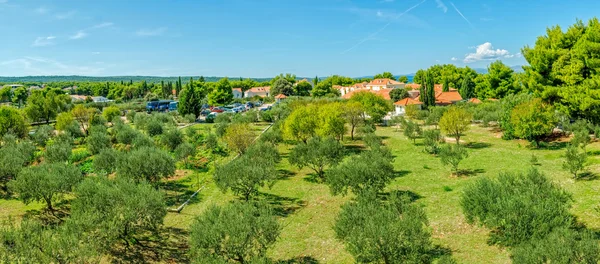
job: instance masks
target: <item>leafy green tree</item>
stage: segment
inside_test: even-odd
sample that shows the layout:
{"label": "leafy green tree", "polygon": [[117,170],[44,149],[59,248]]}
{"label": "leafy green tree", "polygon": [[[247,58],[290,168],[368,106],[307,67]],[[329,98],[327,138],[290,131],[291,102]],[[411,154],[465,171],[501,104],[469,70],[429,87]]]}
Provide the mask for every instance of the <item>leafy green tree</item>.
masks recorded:
{"label": "leafy green tree", "polygon": [[71,126],[75,121],[72,114],[69,112],[65,112],[58,114],[57,119],[55,124],[55,128],[58,130],[59,130],[63,131],[67,129],[67,127]]}
{"label": "leafy green tree", "polygon": [[409,97],[408,91],[406,89],[402,88],[399,88],[391,90],[389,94],[392,101],[395,102],[399,101],[405,98]]}
{"label": "leafy green tree", "polygon": [[178,146],[184,142],[184,136],[182,132],[178,129],[177,128],[173,128],[165,131],[161,136],[161,141],[164,146],[166,146],[169,151],[174,151]]}
{"label": "leafy green tree", "polygon": [[497,178],[486,177],[478,179],[464,190],[461,200],[461,206],[468,222],[473,223],[477,222],[488,228],[495,231],[490,234],[490,241],[496,243],[507,246],[515,246],[530,240],[542,239],[557,228],[570,227],[574,221],[569,212],[571,196],[554,184],[546,177],[537,170],[533,169],[526,174],[501,173]]}
{"label": "leafy green tree", "polygon": [[212,262],[235,263],[250,263],[265,256],[268,248],[275,243],[280,233],[281,228],[271,209],[261,204],[235,202],[222,207],[210,206],[204,214],[196,218],[191,227],[190,251],[194,260],[200,263]]}
{"label": "leafy green tree", "polygon": [[404,83],[408,83],[408,77],[406,76],[400,76],[398,79],[398,81]]}
{"label": "leafy green tree", "polygon": [[84,240],[76,226],[70,224],[66,224],[56,227],[49,225],[45,225],[41,221],[24,218],[17,227],[14,222],[9,225],[3,225],[0,229],[0,244],[7,246],[0,247],[0,258],[3,262],[10,263],[28,263],[33,260],[40,263],[90,263],[99,262],[101,257],[99,253],[95,250],[95,241]]}
{"label": "leafy green tree", "polygon": [[146,181],[155,185],[162,179],[174,175],[175,171],[175,161],[168,153],[159,149],[151,147],[143,146],[131,151],[126,157],[122,157],[122,161],[117,163],[117,175],[126,179],[131,179],[140,182]]}
{"label": "leafy green tree", "polygon": [[309,96],[311,91],[313,88],[313,87],[309,82],[305,81],[300,81],[302,82],[298,82],[294,87],[294,94],[298,96]]}
{"label": "leafy green tree", "polygon": [[258,192],[258,188],[268,184],[272,184],[277,177],[278,173],[274,166],[280,159],[279,155],[275,146],[265,143],[257,143],[248,149],[246,153],[226,164],[217,166],[215,170],[214,177],[215,182],[218,188],[225,192],[230,189],[237,195],[247,201]]}
{"label": "leafy green tree", "polygon": [[19,105],[18,106],[20,109],[22,105],[27,102],[27,99],[29,95],[28,91],[23,87],[18,87],[20,88],[16,88],[13,92],[12,102]]}
{"label": "leafy green tree", "polygon": [[91,128],[89,135],[86,139],[87,149],[93,154],[97,154],[103,149],[111,147],[110,137],[104,128],[99,126]]}
{"label": "leafy green tree", "polygon": [[580,231],[564,228],[558,228],[543,239],[536,239],[518,246],[513,249],[511,258],[514,263],[587,263],[591,264],[600,262],[600,251],[597,240],[594,237],[593,233],[586,230]]}
{"label": "leafy green tree", "polygon": [[193,157],[196,153],[196,149],[192,144],[185,142],[181,144],[175,149],[175,154],[177,159],[183,161],[186,165],[190,157]]}
{"label": "leafy green tree", "polygon": [[458,174],[458,167],[461,161],[468,157],[468,152],[466,148],[459,145],[455,145],[447,144],[443,145],[439,151],[440,160],[443,165],[448,165],[452,166],[452,172]]}
{"label": "leafy green tree", "polygon": [[104,107],[102,114],[105,119],[110,122],[113,122],[113,118],[114,119],[121,116],[121,110],[116,106],[109,106],[105,108]]}
{"label": "leafy green tree", "polygon": [[110,174],[116,171],[116,166],[122,157],[121,157],[119,152],[111,148],[107,148],[101,150],[98,154],[94,156],[93,163],[94,171],[99,173]]}
{"label": "leafy green tree", "polygon": [[360,195],[370,191],[380,192],[393,179],[395,174],[392,162],[392,158],[385,152],[380,149],[376,149],[363,152],[359,155],[351,157],[344,162],[330,169],[326,175],[326,182],[329,186],[331,191],[335,196],[339,194],[346,195],[350,189],[355,194]]}
{"label": "leafy green tree", "polygon": [[72,109],[71,113],[72,117],[76,120],[81,127],[81,129],[87,136],[91,120],[93,119],[96,114],[97,114],[95,109],[91,108],[87,108],[84,106],[80,104],[78,104]]}
{"label": "leafy green tree", "polygon": [[577,179],[579,172],[585,168],[585,164],[587,157],[587,153],[575,145],[571,145],[567,147],[565,154],[565,161],[563,164],[563,169],[571,173],[575,179]]}
{"label": "leafy green tree", "polygon": [[228,148],[233,151],[241,155],[250,147],[254,140],[255,136],[252,130],[248,124],[239,123],[235,124],[231,124],[227,129],[222,139],[226,142]]}
{"label": "leafy green tree", "polygon": [[281,94],[288,96],[294,95],[294,88],[291,82],[290,82],[284,78],[278,78],[273,84],[271,87],[271,93],[273,96]]}
{"label": "leafy green tree", "polygon": [[421,84],[421,87],[423,87],[423,85],[426,81],[426,76],[425,78],[426,72],[426,70],[420,69],[415,73],[415,75],[413,78],[413,82],[417,84]]}
{"label": "leafy green tree", "polygon": [[435,81],[433,75],[431,71],[428,71],[426,77],[427,80],[426,85],[426,91],[425,89],[426,97],[425,96],[426,101],[424,103],[425,108],[431,107],[436,105],[436,100],[435,95],[436,97],[435,86]]}
{"label": "leafy green tree", "polygon": [[61,162],[63,163],[69,160],[72,153],[72,146],[71,142],[64,140],[54,140],[53,144],[47,146],[45,154],[45,161],[49,163]]}
{"label": "leafy green tree", "polygon": [[338,140],[342,140],[344,135],[346,132],[346,120],[344,117],[344,105],[339,102],[331,102],[316,106],[318,109],[317,111],[318,125],[315,131],[317,135],[324,138],[327,137],[333,137]]}
{"label": "leafy green tree", "polygon": [[556,124],[556,119],[552,107],[544,103],[539,98],[531,101],[519,104],[512,111],[510,121],[514,130],[514,135],[519,138],[525,139],[531,142],[536,146],[538,146],[538,142],[543,138],[551,133]]}
{"label": "leafy green tree", "polygon": [[208,95],[208,103],[211,105],[221,105],[229,103],[233,98],[233,91],[230,83],[228,79],[227,78],[223,78],[216,83],[215,87],[212,92]]}
{"label": "leafy green tree", "polygon": [[366,91],[353,94],[349,101],[359,102],[362,106],[366,114],[370,117],[372,122],[379,123],[387,113],[393,110],[392,103],[380,96]]}
{"label": "leafy green tree", "polygon": [[460,144],[460,139],[463,133],[469,130],[472,118],[471,114],[463,108],[455,106],[451,106],[443,115],[440,120],[439,124],[441,131],[450,136],[454,137],[457,145]]}
{"label": "leafy green tree", "polygon": [[37,128],[34,133],[30,135],[31,140],[37,145],[42,147],[46,146],[47,141],[52,137],[54,133],[53,134],[54,131],[52,127],[48,125],[42,125]]}
{"label": "leafy green tree", "polygon": [[6,184],[9,181],[15,178],[23,168],[25,166],[30,162],[36,149],[32,144],[26,142],[22,142],[18,143],[14,140],[8,139],[6,135],[3,140],[4,144],[0,149],[0,186],[6,193],[8,190]]}
{"label": "leafy green tree", "polygon": [[502,63],[503,62],[499,60],[492,63],[488,66],[488,73],[484,77],[484,81],[482,86],[477,87],[476,93],[478,98],[494,98],[498,99],[503,98],[510,94],[515,94],[520,91],[520,87],[515,85],[514,71],[509,67]]}
{"label": "leafy green tree", "polygon": [[420,125],[416,123],[411,121],[407,121],[404,125],[403,130],[404,135],[409,139],[413,141],[413,145],[414,144],[416,143],[416,139],[420,137],[422,134],[422,130]]}
{"label": "leafy green tree", "polygon": [[166,212],[166,207],[163,195],[160,191],[154,189],[150,184],[144,183],[137,184],[133,182],[119,179],[115,181],[100,177],[90,177],[83,181],[75,190],[76,198],[72,203],[71,220],[79,226],[89,239],[97,241],[105,250],[110,250],[119,241],[123,241],[126,245],[138,241],[138,237],[149,232],[157,233],[163,222]]}
{"label": "leafy green tree", "polygon": [[328,81],[322,81],[313,87],[311,93],[313,97],[322,97],[334,95],[337,95],[337,91],[333,89],[333,85],[332,82]]}
{"label": "leafy green tree", "polygon": [[311,168],[321,180],[324,180],[325,169],[328,167],[334,166],[341,162],[344,156],[344,146],[332,137],[323,138],[317,137],[313,137],[305,143],[300,143],[293,148],[289,155],[289,160],[290,164],[297,166],[300,168],[307,167]]}
{"label": "leafy green tree", "polygon": [[1,137],[7,134],[13,134],[21,138],[26,136],[28,131],[27,130],[27,125],[23,117],[22,113],[18,110],[14,108],[7,106],[0,106],[0,137]]}
{"label": "leafy green tree", "polygon": [[158,120],[152,119],[154,120],[147,121],[149,122],[145,125],[145,129],[148,135],[152,137],[157,136],[162,134],[164,130],[163,123]]}
{"label": "leafy green tree", "polygon": [[24,203],[28,204],[33,201],[38,201],[46,203],[47,209],[54,211],[51,203],[60,200],[61,196],[67,193],[71,192],[72,188],[78,184],[82,179],[82,175],[79,169],[74,166],[61,163],[43,163],[43,164],[26,168],[19,173],[15,180],[9,182],[9,188],[20,196],[19,197]]}
{"label": "leafy green tree", "polygon": [[443,140],[441,134],[440,130],[433,129],[423,130],[423,143],[425,146],[425,150],[427,153],[434,154],[438,154],[440,151],[440,143]]}
{"label": "leafy green tree", "polygon": [[286,118],[284,122],[283,129],[284,135],[288,138],[305,142],[310,138],[316,135],[316,131],[318,124],[318,112],[316,108],[311,105],[297,107],[297,108],[292,111],[290,115]]}
{"label": "leafy green tree", "polygon": [[357,263],[431,263],[433,258],[433,246],[431,242],[431,235],[427,229],[428,221],[424,210],[420,207],[411,203],[410,198],[405,196],[401,197],[398,193],[394,192],[387,203],[378,199],[376,195],[372,193],[358,197],[357,201],[350,202],[342,206],[342,210],[337,218],[334,228],[337,238],[343,241],[349,253],[353,255]]}
{"label": "leafy green tree", "polygon": [[56,117],[56,115],[60,112],[67,110],[67,105],[70,101],[70,97],[66,95],[51,89],[49,90],[36,90],[32,91],[30,96],[28,97],[28,101],[25,110],[26,115],[33,121],[36,122],[41,119],[47,122]]}
{"label": "leafy green tree", "polygon": [[191,80],[180,93],[178,107],[178,113],[185,116],[185,115],[192,114],[196,117],[200,115],[201,109],[202,104],[201,103],[203,95],[200,91],[201,91],[204,84],[201,82],[195,83]]}
{"label": "leafy green tree", "polygon": [[365,112],[361,103],[355,101],[351,101],[346,103],[344,107],[344,111],[343,115],[346,120],[346,122],[350,127],[351,139],[354,140],[355,129],[364,123],[364,114]]}
{"label": "leafy green tree", "polygon": [[381,78],[387,79],[396,80],[396,79],[392,73],[388,72],[384,72],[380,74],[377,74],[372,78],[377,79],[383,79]]}

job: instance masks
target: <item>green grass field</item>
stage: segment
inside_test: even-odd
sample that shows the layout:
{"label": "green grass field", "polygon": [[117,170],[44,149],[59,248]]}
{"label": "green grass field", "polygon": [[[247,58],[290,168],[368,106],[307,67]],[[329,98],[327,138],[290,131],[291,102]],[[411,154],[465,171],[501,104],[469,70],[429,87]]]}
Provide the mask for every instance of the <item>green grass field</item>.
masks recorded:
{"label": "green grass field", "polygon": [[[508,250],[487,243],[489,230],[479,226],[472,226],[466,222],[459,203],[461,194],[466,185],[478,178],[486,176],[494,177],[503,172],[523,172],[531,168],[531,155],[537,155],[540,164],[535,166],[556,183],[573,195],[572,213],[591,229],[600,231],[600,213],[596,211],[600,186],[600,179],[575,180],[562,169],[564,143],[552,143],[544,149],[530,149],[527,142],[517,140],[507,141],[500,138],[499,134],[492,129],[474,126],[463,138],[469,147],[469,157],[460,164],[460,168],[471,172],[466,176],[452,176],[449,167],[442,166],[438,158],[424,152],[419,140],[414,144],[393,128],[383,127],[377,129],[377,133],[392,150],[395,168],[400,176],[388,186],[388,190],[402,190],[419,198],[415,201],[423,206],[428,215],[434,244],[451,251],[454,258],[460,263],[510,263]],[[321,263],[350,263],[355,262],[341,242],[336,240],[332,226],[341,206],[352,197],[331,196],[327,185],[311,182],[310,177],[311,171],[307,169],[300,170],[289,165],[287,158],[291,146],[283,144],[279,146],[283,159],[278,168],[283,176],[272,187],[261,189],[261,199],[268,201],[274,206],[282,227],[281,236],[268,253],[271,258],[282,261],[311,261]],[[223,194],[215,185],[212,179],[212,169],[204,171],[185,171],[178,179],[167,183],[165,189],[170,207],[176,207],[188,198],[191,193],[203,186],[202,192],[180,213],[168,213],[165,222],[166,230],[177,231],[177,236],[164,237],[178,246],[173,251],[159,258],[159,262],[180,262],[185,260],[185,243],[188,228],[195,218],[212,204],[224,204],[236,198],[230,193]],[[3,216],[20,217],[30,210],[38,210],[43,205],[33,204],[26,206],[15,200],[0,200],[0,211]],[[593,173],[600,173],[600,143],[593,143],[587,147],[589,156],[587,169]],[[360,151],[361,141],[347,142],[351,151]],[[265,125],[255,127],[256,131],[263,130]]]}

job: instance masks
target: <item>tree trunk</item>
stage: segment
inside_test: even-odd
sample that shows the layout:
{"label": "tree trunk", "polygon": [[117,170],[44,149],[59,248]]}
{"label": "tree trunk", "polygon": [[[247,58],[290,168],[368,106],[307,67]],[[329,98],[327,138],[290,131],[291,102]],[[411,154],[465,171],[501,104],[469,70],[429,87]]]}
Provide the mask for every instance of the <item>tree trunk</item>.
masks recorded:
{"label": "tree trunk", "polygon": [[351,128],[351,139],[354,140],[354,135],[355,125],[352,125]]}

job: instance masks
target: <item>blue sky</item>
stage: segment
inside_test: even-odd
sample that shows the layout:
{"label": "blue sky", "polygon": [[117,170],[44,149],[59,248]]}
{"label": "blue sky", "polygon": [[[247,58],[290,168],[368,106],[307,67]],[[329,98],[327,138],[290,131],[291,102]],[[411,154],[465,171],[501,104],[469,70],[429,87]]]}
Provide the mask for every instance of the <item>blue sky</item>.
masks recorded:
{"label": "blue sky", "polygon": [[457,65],[484,68],[494,59],[502,59],[507,65],[522,65],[526,63],[519,52],[524,45],[533,45],[537,36],[544,34],[547,27],[558,24],[565,28],[578,18],[585,21],[597,14],[600,9],[600,0],[561,1],[557,0],[347,0],[158,0],[98,1],[68,0],[52,1],[0,0],[1,31],[0,58],[0,76],[49,75],[89,75],[94,76],[139,75],[170,76],[184,75],[266,77],[288,72],[307,77],[337,74],[355,77],[371,75],[385,71],[401,74],[411,73],[434,64],[453,63]]}

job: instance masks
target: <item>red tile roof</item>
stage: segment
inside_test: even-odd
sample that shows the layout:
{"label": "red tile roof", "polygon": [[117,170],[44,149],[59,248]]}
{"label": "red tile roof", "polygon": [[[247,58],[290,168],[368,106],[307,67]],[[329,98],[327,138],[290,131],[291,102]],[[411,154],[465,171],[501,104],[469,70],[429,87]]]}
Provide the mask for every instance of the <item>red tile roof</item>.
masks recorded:
{"label": "red tile roof", "polygon": [[397,102],[393,103],[396,105],[400,106],[415,105],[419,105],[424,104],[418,100],[412,99],[409,97],[406,98],[402,99]]}
{"label": "red tile roof", "polygon": [[436,104],[450,104],[463,100],[462,96],[459,93],[459,92],[455,90],[452,90],[448,92],[442,92],[438,94],[436,94]]}
{"label": "red tile roof", "polygon": [[278,94],[280,95],[275,96],[275,99],[283,99],[287,98],[287,96],[283,94]]}
{"label": "red tile roof", "polygon": [[476,98],[472,98],[467,102],[475,104],[479,104],[483,102],[482,101]]}
{"label": "red tile roof", "polygon": [[391,88],[389,89],[383,89],[376,91],[375,91],[368,89],[358,89],[345,94],[345,95],[341,97],[345,99],[349,99],[355,94],[361,92],[370,92],[374,94],[376,94],[382,97],[387,100],[391,100],[390,96],[389,94],[392,89]]}
{"label": "red tile roof", "polygon": [[270,90],[270,86],[266,86],[264,87],[254,87],[248,90],[247,92],[259,93],[262,92],[269,92]]}
{"label": "red tile roof", "polygon": [[381,85],[398,84],[403,84],[400,82],[398,82],[394,80],[385,78],[381,78],[383,79],[375,79],[368,83],[368,85]]}
{"label": "red tile roof", "polygon": [[405,85],[405,89],[420,89],[421,85],[419,84],[414,83],[410,83]]}

